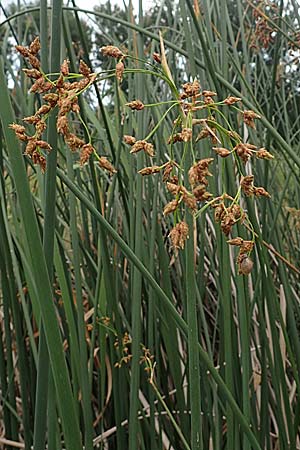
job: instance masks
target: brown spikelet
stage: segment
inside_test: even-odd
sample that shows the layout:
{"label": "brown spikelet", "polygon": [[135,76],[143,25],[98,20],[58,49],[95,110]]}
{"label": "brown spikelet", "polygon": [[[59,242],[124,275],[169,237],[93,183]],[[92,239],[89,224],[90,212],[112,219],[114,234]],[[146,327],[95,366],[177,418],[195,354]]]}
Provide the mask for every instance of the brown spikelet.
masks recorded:
{"label": "brown spikelet", "polygon": [[29,62],[33,68],[38,70],[39,69],[40,69],[41,64],[38,58],[32,54],[30,52],[28,56]]}
{"label": "brown spikelet", "polygon": [[58,94],[53,93],[49,93],[44,95],[43,98],[51,107],[53,107],[55,106],[57,102],[59,97]]}
{"label": "brown spikelet", "polygon": [[236,103],[242,100],[241,98],[232,96],[229,96],[222,102],[227,105],[231,105]]}
{"label": "brown spikelet", "polygon": [[89,159],[91,155],[95,150],[91,144],[86,144],[84,145],[83,145],[81,150],[80,157],[80,164],[82,165],[86,163]]}
{"label": "brown spikelet", "polygon": [[85,142],[74,134],[72,133],[70,133],[65,136],[65,141],[72,151],[75,151],[80,148],[85,144]]}
{"label": "brown spikelet", "polygon": [[144,104],[139,100],[134,100],[134,101],[127,103],[124,105],[129,107],[133,110],[140,110],[144,109]]}
{"label": "brown spikelet", "polygon": [[117,171],[107,158],[102,156],[102,157],[99,158],[99,162],[98,160],[100,166],[105,169],[112,174],[117,173]]}
{"label": "brown spikelet", "polygon": [[42,115],[46,114],[51,110],[51,106],[46,104],[43,105],[37,110],[35,114],[38,115]]}
{"label": "brown spikelet", "polygon": [[28,57],[30,53],[28,49],[25,47],[20,45],[16,45],[18,46],[15,46],[16,50],[24,57]]}
{"label": "brown spikelet", "polygon": [[69,60],[67,59],[65,59],[61,65],[60,70],[61,74],[65,77],[67,77],[69,74]]}
{"label": "brown spikelet", "polygon": [[274,156],[270,153],[264,148],[260,148],[260,149],[256,151],[255,156],[260,159],[263,159],[270,160],[274,159]]}
{"label": "brown spikelet", "polygon": [[30,44],[29,48],[29,52],[33,55],[35,55],[40,51],[41,47],[39,37],[36,37],[32,43]]}
{"label": "brown spikelet", "polygon": [[153,53],[152,56],[155,62],[158,62],[156,63],[161,64],[161,57],[159,53]]}
{"label": "brown spikelet", "polygon": [[63,115],[61,116],[59,116],[57,120],[57,129],[58,133],[60,133],[64,135],[67,135],[69,132],[69,127],[68,120],[67,116]]}
{"label": "brown spikelet", "polygon": [[231,153],[232,152],[227,149],[222,147],[213,147],[213,150],[217,152],[217,154],[223,158],[224,158],[230,155]]}
{"label": "brown spikelet", "polygon": [[41,140],[37,140],[36,142],[36,146],[46,150],[51,152],[52,148],[48,142]]}
{"label": "brown spikelet", "polygon": [[121,61],[116,64],[116,77],[119,82],[121,82],[123,78],[123,75],[125,67],[122,61]]}
{"label": "brown spikelet", "polygon": [[89,77],[90,73],[91,75],[91,70],[86,63],[82,60],[80,60],[79,71],[84,77]]}
{"label": "brown spikelet", "polygon": [[170,237],[172,246],[176,251],[181,248],[182,249],[184,248],[185,242],[188,238],[189,233],[189,229],[187,223],[183,221],[181,221],[170,231],[169,236]]}
{"label": "brown spikelet", "polygon": [[26,74],[27,77],[35,79],[38,79],[42,77],[42,73],[39,70],[35,69],[27,69],[25,68],[21,70]]}
{"label": "brown spikelet", "polygon": [[257,119],[261,117],[260,115],[251,110],[245,110],[244,112],[243,110],[243,115],[244,121],[247,125],[254,129],[255,129],[255,124],[254,119]]}
{"label": "brown spikelet", "polygon": [[136,141],[134,145],[132,147],[130,153],[136,153],[142,150],[144,150],[150,157],[154,156],[154,149],[153,144],[146,142],[148,141],[142,140],[138,140],[140,141]]}
{"label": "brown spikelet", "polygon": [[160,172],[161,168],[160,166],[149,166],[151,167],[146,167],[138,171],[138,173],[142,175],[142,176],[155,174],[156,173]]}
{"label": "brown spikelet", "polygon": [[117,47],[116,46],[108,45],[109,46],[104,46],[100,48],[100,51],[104,54],[102,55],[109,56],[115,58],[120,58],[125,56],[121,50]]}
{"label": "brown spikelet", "polygon": [[165,206],[163,211],[163,215],[167,215],[176,210],[178,206],[179,202],[177,199],[175,199],[173,200],[167,204]]}
{"label": "brown spikelet", "polygon": [[130,145],[134,145],[136,141],[136,138],[132,136],[128,135],[124,135],[123,137],[123,141],[127,144]]}

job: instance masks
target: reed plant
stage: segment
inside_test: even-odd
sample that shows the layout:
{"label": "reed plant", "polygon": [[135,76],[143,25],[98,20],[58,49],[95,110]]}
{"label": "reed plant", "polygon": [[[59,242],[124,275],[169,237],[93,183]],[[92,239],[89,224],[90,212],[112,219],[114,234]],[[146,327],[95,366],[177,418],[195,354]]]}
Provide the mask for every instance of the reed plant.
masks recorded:
{"label": "reed plant", "polygon": [[300,20],[297,1],[160,1],[150,13],[140,0],[136,15],[130,2],[119,15],[109,14],[110,4],[89,11],[57,0],[49,6],[45,0],[36,6],[19,3],[9,14],[2,5],[0,76],[0,230],[0,442],[4,449],[23,448],[27,450],[127,449],[292,450],[300,448],[299,239],[299,80]]}

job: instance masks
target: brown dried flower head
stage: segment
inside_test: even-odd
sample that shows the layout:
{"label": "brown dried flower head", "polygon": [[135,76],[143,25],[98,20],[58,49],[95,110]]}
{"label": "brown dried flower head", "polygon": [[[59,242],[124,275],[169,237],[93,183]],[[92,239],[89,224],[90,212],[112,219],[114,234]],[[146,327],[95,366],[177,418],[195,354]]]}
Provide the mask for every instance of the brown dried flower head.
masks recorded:
{"label": "brown dried flower head", "polygon": [[133,145],[135,144],[136,140],[136,138],[132,136],[128,135],[124,135],[123,137],[123,141],[127,144],[132,146]]}
{"label": "brown dried flower head", "polygon": [[241,275],[249,275],[251,272],[253,268],[253,262],[247,254],[243,254],[238,257],[238,273]]}
{"label": "brown dried flower head", "polygon": [[138,140],[140,141],[136,141],[134,145],[132,147],[130,153],[136,153],[142,150],[144,150],[149,156],[153,157],[154,155],[154,149],[153,144],[146,142],[148,141],[142,140]]}
{"label": "brown dried flower head", "polygon": [[261,116],[253,111],[251,110],[245,110],[244,112],[243,110],[243,115],[244,121],[247,125],[254,129],[256,128],[255,125],[254,119],[259,119]]}
{"label": "brown dried flower head", "polygon": [[213,91],[207,90],[203,90],[202,92],[202,96],[207,97],[212,97],[217,95],[217,93]]}
{"label": "brown dried flower head", "polygon": [[230,155],[231,153],[232,152],[227,149],[222,147],[213,147],[213,150],[216,151],[217,154],[223,158],[224,158]]}
{"label": "brown dried flower head", "polygon": [[152,55],[155,62],[158,62],[156,63],[161,64],[161,57],[159,53],[153,53]]}
{"label": "brown dried flower head", "polygon": [[254,185],[253,187],[254,176],[252,175],[247,175],[249,176],[242,177],[240,184],[243,191],[247,196],[252,196],[254,192]]}
{"label": "brown dried flower head", "polygon": [[100,48],[100,50],[103,54],[105,56],[109,56],[115,58],[121,58],[126,56],[118,47],[110,45],[106,46],[104,46]]}
{"label": "brown dried flower head", "polygon": [[60,70],[61,74],[65,77],[67,77],[69,74],[69,60],[67,59],[65,59],[61,65]]}
{"label": "brown dried flower head", "polygon": [[88,144],[83,145],[81,150],[80,157],[80,164],[82,165],[86,163],[89,159],[92,154],[95,150],[93,146],[92,145],[88,143]]}
{"label": "brown dried flower head", "polygon": [[156,174],[154,173],[159,173],[161,170],[161,166],[149,166],[151,167],[146,167],[138,171],[138,173],[142,175],[142,176]]}
{"label": "brown dried flower head", "polygon": [[233,150],[237,152],[235,153],[241,158],[244,163],[246,163],[253,154],[253,152],[252,150],[256,149],[256,146],[246,143],[240,143],[236,145]]}
{"label": "brown dried flower head", "polygon": [[84,146],[82,145],[85,145],[85,142],[74,134],[72,133],[68,133],[65,137],[65,141],[72,151],[75,151],[80,148]]}
{"label": "brown dried flower head", "polygon": [[194,97],[198,95],[199,95],[200,89],[201,88],[200,85],[199,81],[196,79],[192,82],[188,82],[182,85],[183,91],[184,91],[180,96],[182,99],[190,97]]}
{"label": "brown dried flower head", "polygon": [[29,47],[29,52],[33,55],[37,55],[41,48],[39,37],[36,37],[32,43],[31,43]]}
{"label": "brown dried flower head", "polygon": [[236,103],[242,100],[241,98],[232,96],[229,96],[222,102],[227,105],[231,105]]}
{"label": "brown dried flower head", "polygon": [[27,69],[25,68],[21,70],[25,73],[25,74],[27,77],[35,79],[38,79],[42,77],[42,73],[38,70],[33,68],[34,69]]}
{"label": "brown dried flower head", "polygon": [[181,221],[170,231],[169,236],[171,240],[172,246],[175,250],[182,249],[184,248],[185,242],[188,239],[189,235],[189,229],[187,223],[183,221]]}
{"label": "brown dried flower head", "polygon": [[183,142],[187,142],[192,140],[192,128],[183,128],[181,134]]}
{"label": "brown dried flower head", "polygon": [[257,158],[262,159],[270,160],[274,159],[274,156],[270,153],[264,148],[261,148],[256,151],[255,155]]}
{"label": "brown dried flower head", "polygon": [[117,171],[107,158],[102,156],[102,157],[99,158],[99,165],[103,168],[105,169],[112,174],[117,173]]}
{"label": "brown dried flower head", "polygon": [[271,195],[262,187],[256,187],[254,186],[253,190],[253,194],[258,197],[262,197],[271,198]]}
{"label": "brown dried flower head", "polygon": [[133,110],[140,110],[144,109],[144,104],[139,100],[134,100],[134,101],[127,103],[124,105],[129,107]]}
{"label": "brown dried flower head", "polygon": [[122,61],[121,61],[116,64],[116,77],[119,82],[121,82],[123,78],[123,75],[125,67]]}
{"label": "brown dried flower head", "polygon": [[79,72],[85,77],[88,78],[91,74],[91,70],[86,63],[82,60],[80,60],[79,68]]}
{"label": "brown dried flower head", "polygon": [[177,209],[179,202],[179,200],[178,199],[174,199],[166,205],[165,206],[163,211],[163,215],[167,215],[173,212]]}

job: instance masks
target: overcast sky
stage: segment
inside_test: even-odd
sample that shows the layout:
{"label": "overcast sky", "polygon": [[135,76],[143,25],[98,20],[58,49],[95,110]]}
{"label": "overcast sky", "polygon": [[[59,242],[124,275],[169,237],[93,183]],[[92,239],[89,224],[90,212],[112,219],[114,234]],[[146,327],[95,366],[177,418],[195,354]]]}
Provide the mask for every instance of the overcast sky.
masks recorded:
{"label": "overcast sky", "polygon": [[[106,0],[76,0],[76,4],[78,7],[87,9],[92,10],[94,6],[106,3]],[[143,0],[143,7],[145,10],[149,8],[153,3],[153,1],[151,0]],[[5,8],[8,4],[12,2],[12,0],[0,0],[0,4]],[[137,13],[139,2],[139,0],[132,0],[133,6]],[[113,4],[118,4],[123,5],[123,0],[111,0],[112,5]],[[4,18],[4,17],[1,10],[0,11],[0,20],[1,22]],[[29,3],[28,1],[23,1],[21,0],[21,5],[25,5]],[[125,4],[129,4],[129,0],[125,0]],[[64,4],[68,3],[64,0]],[[17,0],[13,0],[16,2],[17,4]]]}

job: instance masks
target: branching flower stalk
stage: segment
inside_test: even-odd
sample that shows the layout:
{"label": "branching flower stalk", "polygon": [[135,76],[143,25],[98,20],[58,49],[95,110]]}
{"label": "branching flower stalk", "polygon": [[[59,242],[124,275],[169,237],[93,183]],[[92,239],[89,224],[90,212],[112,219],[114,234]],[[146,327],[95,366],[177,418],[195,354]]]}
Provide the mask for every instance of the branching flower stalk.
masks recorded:
{"label": "branching flower stalk", "polygon": [[[155,155],[154,145],[150,141],[170,113],[177,107],[178,114],[173,123],[173,129],[167,143],[169,147],[169,159],[159,165],[151,165],[138,171],[143,176],[150,176],[162,172],[162,180],[171,198],[162,211],[165,216],[172,215],[174,225],[169,235],[175,254],[183,248],[190,231],[184,217],[189,213],[197,217],[209,208],[214,210],[215,221],[220,224],[222,232],[228,237],[237,223],[243,224],[249,220],[241,204],[242,195],[269,198],[270,194],[262,187],[254,186],[254,175],[245,175],[242,167],[253,157],[261,159],[273,159],[271,153],[264,148],[259,148],[248,142],[244,142],[220,108],[234,108],[247,126],[255,130],[255,121],[261,117],[253,110],[243,110],[235,105],[241,103],[241,98],[229,96],[223,100],[216,101],[217,93],[210,90],[202,90],[199,81],[195,79],[182,85],[180,90],[176,87],[167,63],[163,42],[161,38],[161,55],[154,53],[152,63],[144,61],[146,69],[137,69],[125,68],[125,60],[136,59],[111,44],[100,49],[105,56],[116,59],[115,76],[120,84],[126,72],[139,71],[160,78],[168,84],[174,98],[169,101],[145,104],[139,99],[132,100],[125,105],[133,111],[139,111],[165,104],[169,106],[158,122],[144,139],[137,140],[134,136],[124,136],[124,143],[130,146],[130,153],[134,154],[142,151],[152,159]],[[57,113],[57,131],[71,150],[80,152],[80,165],[85,164],[93,154],[101,167],[113,174],[116,170],[106,157],[100,157],[92,144],[89,131],[80,114],[78,97],[96,81],[97,77],[84,62],[80,60],[79,73],[70,73],[68,59],[63,61],[59,74],[44,74],[37,56],[40,49],[38,36],[28,47],[16,46],[17,50],[27,59],[32,68],[22,70],[34,81],[30,92],[41,94],[45,103],[31,116],[24,118],[24,122],[34,126],[36,132],[32,135],[28,134],[25,126],[18,124],[11,125],[18,139],[26,143],[25,154],[32,159],[34,164],[39,164],[43,172],[46,170],[46,153],[51,151],[50,145],[41,138],[46,128],[49,114]],[[240,181],[235,197],[230,196],[224,187],[224,192],[215,196],[208,191],[209,179],[212,175],[209,168],[217,157],[222,159],[231,158]],[[240,248],[237,260],[239,274],[250,274],[253,264],[249,256],[254,247],[255,233],[250,241],[232,237],[227,242]],[[204,139],[209,139],[211,143],[212,155],[206,158],[197,159],[196,143]],[[74,113],[84,128],[88,137],[87,143],[75,133],[71,118]],[[178,143],[184,144],[180,160],[176,161],[173,148]],[[187,170],[184,163],[187,152],[191,152],[193,164]],[[218,122],[218,115],[225,124]]]}
{"label": "branching flower stalk", "polygon": [[[56,125],[57,131],[63,138],[68,147],[74,152],[78,150],[80,153],[80,165],[85,164],[93,153],[101,167],[111,173],[115,173],[116,170],[107,158],[103,156],[99,156],[96,150],[91,143],[91,137],[87,126],[84,122],[80,114],[80,107],[78,103],[78,97],[90,87],[96,80],[97,74],[91,72],[90,68],[82,61],[80,61],[79,70],[79,74],[69,72],[69,60],[64,60],[60,69],[60,73],[50,74],[45,74],[42,69],[39,60],[37,56],[40,50],[40,44],[39,39],[37,36],[29,47],[16,46],[17,51],[26,59],[31,66],[31,69],[23,69],[26,75],[34,81],[30,91],[33,93],[41,94],[44,103],[32,116],[23,118],[23,121],[28,124],[33,125],[36,131],[32,136],[28,133],[25,126],[18,124],[11,124],[11,127],[15,132],[18,139],[26,143],[25,154],[32,159],[34,164],[38,164],[44,173],[46,169],[46,152],[52,151],[51,147],[46,141],[42,140],[42,135],[47,127],[47,120],[50,114],[57,112],[57,120]],[[75,134],[70,115],[74,113],[85,129],[89,138],[87,143],[80,137]],[[52,80],[53,76],[57,78]]]}
{"label": "branching flower stalk", "polygon": [[[229,96],[223,100],[216,101],[217,92],[209,90],[202,90],[199,81],[195,79],[182,85],[180,90],[176,87],[167,64],[163,45],[161,41],[161,55],[153,54],[153,59],[158,65],[158,71],[142,69],[143,73],[156,76],[162,79],[167,79],[174,99],[159,103],[145,104],[139,99],[134,99],[125,105],[133,111],[142,111],[147,108],[165,104],[171,105],[144,139],[138,140],[133,136],[124,135],[124,142],[131,147],[130,153],[136,153],[142,151],[151,158],[155,157],[154,145],[149,141],[170,113],[177,107],[178,111],[177,117],[173,122],[173,129],[167,143],[169,147],[169,160],[160,165],[151,165],[138,171],[143,176],[152,176],[158,173],[162,173],[162,180],[171,196],[170,202],[165,205],[163,212],[165,216],[172,215],[174,225],[169,234],[172,246],[177,254],[178,250],[184,248],[184,244],[189,235],[189,230],[184,216],[189,213],[197,217],[209,208],[214,210],[215,221],[220,224],[222,232],[228,237],[232,233],[233,225],[249,223],[249,219],[241,204],[243,196],[262,197],[270,198],[270,194],[263,188],[254,185],[254,175],[245,176],[243,168],[252,157],[269,160],[274,158],[265,148],[258,148],[250,142],[244,142],[239,133],[230,123],[225,114],[220,109],[225,107],[235,109],[245,125],[255,130],[255,121],[261,117],[253,110],[244,110],[237,106],[243,100],[238,97]],[[208,169],[216,159],[216,155],[222,159],[231,157],[240,182],[235,196],[229,195],[224,187],[224,192],[214,197],[208,190],[209,179],[212,175]],[[251,232],[251,240],[245,240],[239,237],[229,239],[228,244],[240,247],[237,258],[238,274],[247,275],[251,272],[253,265],[250,255],[253,249],[255,240],[255,233]],[[211,140],[212,156],[202,159],[197,159],[196,143],[204,139]],[[185,174],[184,159],[190,150],[194,164],[188,169],[188,184],[184,184]],[[175,161],[173,147],[178,143],[184,143],[180,161]],[[116,51],[112,54],[103,47],[102,52],[108,56],[115,57]],[[120,58],[124,61],[125,57],[129,59],[129,55],[124,56],[120,50]],[[122,75],[128,72],[132,72],[132,69],[124,69]],[[218,122],[218,116],[222,119],[225,124]],[[116,77],[121,81],[117,73],[116,66]],[[249,231],[249,226],[244,228]],[[200,130],[196,131],[200,125]]]}

